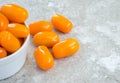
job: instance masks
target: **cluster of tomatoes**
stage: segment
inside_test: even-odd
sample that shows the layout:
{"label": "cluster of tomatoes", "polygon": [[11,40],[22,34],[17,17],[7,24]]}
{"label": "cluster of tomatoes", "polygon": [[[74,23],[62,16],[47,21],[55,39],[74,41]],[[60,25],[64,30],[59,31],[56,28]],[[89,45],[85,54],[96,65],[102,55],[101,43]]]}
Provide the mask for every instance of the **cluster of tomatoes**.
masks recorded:
{"label": "cluster of tomatoes", "polygon": [[29,32],[29,30],[24,24],[25,21],[28,17],[28,12],[25,10],[27,9],[25,9],[20,6],[13,4],[4,4],[6,5],[2,5],[0,9],[0,58],[6,57],[7,56],[12,53],[13,53],[19,49],[22,45],[24,41],[24,39],[28,36]]}
{"label": "cluster of tomatoes", "polygon": [[[33,41],[36,46],[39,46],[35,49],[34,54],[34,56],[39,67],[44,70],[47,70],[53,67],[54,65],[54,58],[62,58],[73,55],[73,54],[77,52],[79,48],[79,44],[77,40],[73,38],[68,38],[62,41],[60,41],[60,36],[56,33],[52,31],[52,30],[54,26],[56,30],[58,30],[63,33],[67,33],[71,31],[72,27],[72,23],[66,18],[63,16],[59,14],[55,14],[57,15],[52,16],[51,21],[51,23],[46,21],[39,21],[33,22],[29,24],[30,32],[31,35],[33,35]],[[48,50],[52,48],[52,53]]]}
{"label": "cluster of tomatoes", "polygon": [[[63,16],[59,14],[52,16],[51,21],[52,22],[50,22],[43,20],[38,21],[30,23],[28,28],[23,24],[28,17],[28,12],[23,7],[13,4],[6,4],[8,5],[3,5],[0,10],[0,46],[1,44],[0,51],[0,58],[6,57],[7,55],[7,53],[12,53],[18,50],[21,46],[24,41],[22,40],[27,37],[29,33],[33,36],[33,42],[37,47],[34,52],[34,56],[37,64],[38,66],[39,67],[44,70],[47,70],[53,67],[54,65],[54,58],[62,58],[73,55],[75,53],[78,51],[80,45],[79,44],[77,40],[73,38],[68,38],[62,41],[60,41],[60,37],[57,33],[52,31],[53,29],[53,27],[63,33],[67,33],[71,31],[73,26],[71,22],[66,18]],[[49,48],[51,49],[52,47],[52,54],[49,50]]]}

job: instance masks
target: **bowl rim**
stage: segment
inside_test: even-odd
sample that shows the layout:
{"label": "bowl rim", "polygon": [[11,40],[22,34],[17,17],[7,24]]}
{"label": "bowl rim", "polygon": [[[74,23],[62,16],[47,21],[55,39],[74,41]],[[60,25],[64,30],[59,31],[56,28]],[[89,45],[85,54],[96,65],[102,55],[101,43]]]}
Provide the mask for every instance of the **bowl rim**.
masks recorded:
{"label": "bowl rim", "polygon": [[29,42],[30,35],[30,33],[25,40],[22,46],[15,52],[6,57],[0,59],[0,63],[1,62],[8,59],[13,57],[18,53],[25,47],[28,42],[29,44],[28,40]]}

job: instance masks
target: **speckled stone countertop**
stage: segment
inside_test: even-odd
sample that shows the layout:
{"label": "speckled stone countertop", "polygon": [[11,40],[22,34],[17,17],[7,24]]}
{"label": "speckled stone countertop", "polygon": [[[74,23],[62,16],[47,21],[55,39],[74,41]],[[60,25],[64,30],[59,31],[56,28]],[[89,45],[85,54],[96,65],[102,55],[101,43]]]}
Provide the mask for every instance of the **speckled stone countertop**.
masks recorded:
{"label": "speckled stone countertop", "polygon": [[27,59],[24,66],[18,73],[11,77],[7,79],[0,81],[0,83],[120,83],[120,0],[0,0],[0,5],[8,3],[15,3],[20,5],[26,8],[29,12],[29,17],[26,23],[28,24],[31,22],[38,20],[45,20],[50,21],[52,15],[59,13],[65,16],[71,20],[73,22],[74,26],[71,32],[67,34],[63,34],[59,32],[61,39],[62,40],[69,37],[73,37],[79,40],[80,44],[81,44],[81,48],[77,53],[70,57],[57,60],[55,60],[55,64],[53,68],[51,70],[47,71],[43,71],[36,66],[33,55],[33,51],[36,47],[33,45],[32,40],[32,36],[30,43],[28,47]]}

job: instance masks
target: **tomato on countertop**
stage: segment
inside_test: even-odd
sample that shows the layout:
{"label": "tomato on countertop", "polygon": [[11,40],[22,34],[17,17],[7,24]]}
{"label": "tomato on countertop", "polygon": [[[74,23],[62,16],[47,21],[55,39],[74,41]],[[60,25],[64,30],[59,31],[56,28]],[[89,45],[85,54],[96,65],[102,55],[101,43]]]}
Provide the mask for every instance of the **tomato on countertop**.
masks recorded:
{"label": "tomato on countertop", "polygon": [[63,16],[59,14],[57,14],[53,16],[52,17],[51,21],[55,28],[60,31],[64,33],[70,32],[72,28],[73,25],[72,25],[71,21],[70,21],[66,18]]}
{"label": "tomato on countertop", "polygon": [[68,39],[62,41],[53,46],[52,51],[55,58],[62,58],[73,55],[73,54],[77,52],[80,46],[77,40],[72,38],[68,38]]}
{"label": "tomato on countertop", "polygon": [[35,45],[39,46],[40,45],[44,45],[48,47],[51,47],[60,41],[60,39],[59,35],[54,32],[40,32],[36,34],[35,34],[33,38],[33,41]]}
{"label": "tomato on countertop", "polygon": [[0,14],[0,31],[6,30],[8,28],[8,24],[9,22],[7,18],[1,13]]}
{"label": "tomato on countertop", "polygon": [[1,10],[1,11],[11,22],[24,23],[24,22],[28,17],[28,13],[26,9],[18,5],[14,4],[4,4],[6,5],[2,5]]}
{"label": "tomato on countertop", "polygon": [[34,35],[39,32],[48,31],[52,31],[53,26],[52,25],[52,24],[46,21],[42,20],[40,21],[33,22],[29,24],[30,32],[31,35]]}
{"label": "tomato on countertop", "polygon": [[39,67],[44,70],[47,70],[53,67],[54,65],[54,59],[50,52],[46,46],[38,46],[40,47],[36,48],[35,52],[34,50],[34,55],[36,62],[38,66]]}

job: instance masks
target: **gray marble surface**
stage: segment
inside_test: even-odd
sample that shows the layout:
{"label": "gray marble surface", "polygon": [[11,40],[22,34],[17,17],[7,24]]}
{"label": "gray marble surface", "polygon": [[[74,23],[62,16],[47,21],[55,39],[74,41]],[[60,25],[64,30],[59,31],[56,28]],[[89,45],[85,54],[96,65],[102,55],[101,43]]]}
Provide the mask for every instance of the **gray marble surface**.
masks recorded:
{"label": "gray marble surface", "polygon": [[47,71],[43,71],[36,66],[33,55],[33,51],[36,47],[34,46],[32,42],[32,37],[28,48],[27,59],[25,64],[23,68],[18,73],[11,77],[7,79],[0,81],[0,83],[120,83],[120,0],[0,0],[0,5],[8,3],[15,3],[20,5],[26,8],[29,12],[29,17],[27,21],[28,25],[31,22],[38,20],[45,20],[50,21],[52,15],[59,13],[65,16],[71,20],[73,22],[74,26],[71,32],[67,34],[63,34],[59,32],[61,39],[62,40],[69,37],[73,37],[79,40],[80,44],[81,44],[81,48],[77,53],[70,57],[57,60],[55,60],[55,64],[53,68],[51,70]]}

